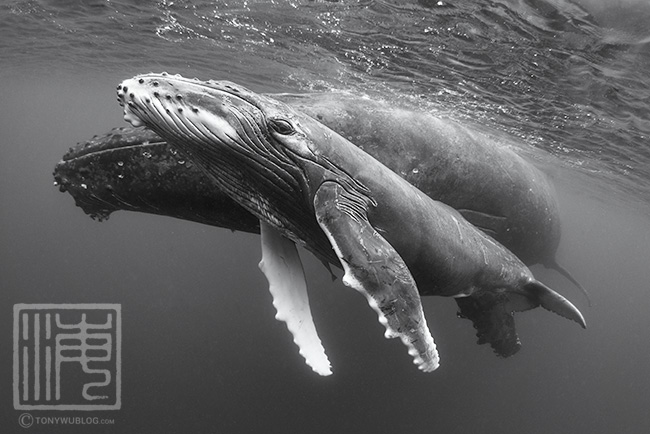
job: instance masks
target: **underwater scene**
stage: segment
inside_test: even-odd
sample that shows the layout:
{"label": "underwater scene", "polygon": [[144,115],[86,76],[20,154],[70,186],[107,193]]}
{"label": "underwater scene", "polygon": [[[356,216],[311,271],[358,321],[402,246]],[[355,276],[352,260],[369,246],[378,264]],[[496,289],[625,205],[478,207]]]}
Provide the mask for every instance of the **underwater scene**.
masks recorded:
{"label": "underwater scene", "polygon": [[258,1],[12,0],[0,4],[0,310],[0,423],[6,433],[642,433],[650,431],[650,60],[650,3],[646,0],[459,0]]}

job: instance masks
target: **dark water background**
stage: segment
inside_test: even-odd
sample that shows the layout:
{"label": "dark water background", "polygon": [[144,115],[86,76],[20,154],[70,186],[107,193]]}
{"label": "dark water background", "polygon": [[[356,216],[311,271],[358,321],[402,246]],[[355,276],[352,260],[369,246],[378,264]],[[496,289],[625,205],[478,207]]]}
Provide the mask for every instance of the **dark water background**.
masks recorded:
{"label": "dark water background", "polygon": [[[123,409],[95,415],[115,419],[114,426],[32,427],[33,432],[396,433],[642,433],[650,431],[650,296],[650,6],[646,0],[569,2],[532,0],[506,1],[272,1],[4,1],[0,6],[0,404],[1,432],[21,432],[11,397],[12,306],[16,303],[121,303],[123,312]],[[524,348],[507,361],[496,358],[488,347],[476,345],[471,323],[457,319],[455,302],[439,298],[424,299],[426,315],[442,357],[441,368],[428,376],[415,370],[401,344],[383,339],[382,328],[362,297],[330,277],[308,254],[304,254],[314,316],[335,372],[332,377],[319,378],[304,365],[283,325],[276,321],[264,277],[257,269],[260,253],[257,237],[149,215],[118,213],[102,224],[90,220],[52,185],[52,168],[69,146],[123,123],[113,90],[118,82],[139,73],[165,71],[202,78],[230,79],[258,91],[347,90],[459,119],[479,128],[518,138],[523,153],[545,170],[556,184],[562,210],[563,238],[558,257],[590,291],[595,304],[590,309],[576,289],[552,272],[533,267],[536,277],[573,299],[587,317],[587,331],[540,309],[516,316]]]}

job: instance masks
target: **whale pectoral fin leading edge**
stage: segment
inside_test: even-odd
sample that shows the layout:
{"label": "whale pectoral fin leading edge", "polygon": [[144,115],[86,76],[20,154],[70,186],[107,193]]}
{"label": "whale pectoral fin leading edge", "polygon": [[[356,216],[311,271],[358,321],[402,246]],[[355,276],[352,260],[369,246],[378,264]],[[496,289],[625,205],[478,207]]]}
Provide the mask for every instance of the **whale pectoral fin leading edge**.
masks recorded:
{"label": "whale pectoral fin leading edge", "polygon": [[367,299],[370,306],[377,312],[380,323],[386,327],[385,337],[390,338],[399,337],[406,346],[419,369],[426,372],[434,371],[439,365],[439,358],[435,344],[427,326],[416,284],[404,261],[387,240],[376,231],[365,216],[353,215],[346,211],[350,204],[343,187],[335,182],[326,182],[319,187],[314,198],[315,215],[320,226],[328,238],[345,271],[342,283],[362,293]]}

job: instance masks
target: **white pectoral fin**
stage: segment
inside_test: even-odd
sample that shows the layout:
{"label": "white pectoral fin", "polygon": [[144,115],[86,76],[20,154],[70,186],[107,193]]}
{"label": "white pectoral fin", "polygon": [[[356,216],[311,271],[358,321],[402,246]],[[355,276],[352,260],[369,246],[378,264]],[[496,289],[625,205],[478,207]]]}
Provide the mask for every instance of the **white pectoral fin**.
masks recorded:
{"label": "white pectoral fin", "polygon": [[269,287],[273,300],[273,304],[277,311],[276,319],[285,322],[294,339],[295,344],[299,347],[299,352],[313,371],[323,376],[332,375],[331,366],[316,330],[310,310],[305,278],[301,262],[295,245],[292,241],[287,239],[271,226],[261,220],[260,224],[262,244],[262,259],[259,266],[269,282]]}
{"label": "white pectoral fin", "polygon": [[435,344],[428,328],[415,282],[402,258],[384,237],[379,234],[365,218],[356,218],[343,211],[348,204],[341,186],[333,182],[327,182],[321,185],[314,198],[314,205],[318,223],[327,236],[345,271],[343,283],[362,293],[367,299],[370,306],[377,312],[380,323],[386,327],[385,337],[390,338],[399,337],[406,347],[420,370],[427,372],[435,370],[439,365],[439,357]]}

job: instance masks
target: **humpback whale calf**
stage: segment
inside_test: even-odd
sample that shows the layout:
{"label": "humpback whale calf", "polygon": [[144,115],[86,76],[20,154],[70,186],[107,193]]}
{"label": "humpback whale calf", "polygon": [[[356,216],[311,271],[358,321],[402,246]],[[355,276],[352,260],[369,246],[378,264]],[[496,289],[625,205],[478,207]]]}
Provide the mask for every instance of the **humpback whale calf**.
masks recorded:
{"label": "humpback whale calf", "polygon": [[[324,261],[340,266],[346,271],[342,282],[365,295],[386,330],[386,337],[400,337],[421,370],[432,371],[438,367],[438,353],[424,318],[419,294],[469,298],[476,309],[467,309],[461,313],[473,321],[481,336],[500,354],[507,357],[519,348],[512,312],[541,306],[586,327],[579,310],[563,297],[536,280],[518,257],[470,223],[455,209],[426,195],[368,154],[319,122],[275,99],[254,93],[231,82],[203,81],[164,74],[143,74],[118,85],[118,100],[124,108],[124,118],[135,126],[145,125],[176,146],[232,199],[260,220],[264,254],[261,266],[271,285],[282,293],[273,295],[279,318],[285,321],[308,364],[321,375],[329,375],[329,364],[314,329],[293,326],[311,321],[301,272],[296,272],[300,260],[279,252],[295,249],[292,243],[299,243]],[[273,271],[275,259],[287,259],[283,264],[290,273]],[[317,342],[310,349],[303,342]]]}
{"label": "humpback whale calf", "polygon": [[[581,286],[555,259],[561,233],[559,213],[553,187],[541,172],[514,152],[513,145],[504,139],[491,138],[451,120],[394,106],[384,102],[341,92],[302,94],[272,94],[268,95],[314,118],[350,140],[432,198],[458,209],[466,219],[493,237],[529,265],[540,263],[563,274],[589,297]],[[259,221],[233,201],[194,165],[150,129],[122,127],[70,149],[56,167],[55,178],[62,191],[69,191],[81,207],[94,218],[104,219],[113,211],[121,209],[160,214],[248,232],[259,232]]]}

